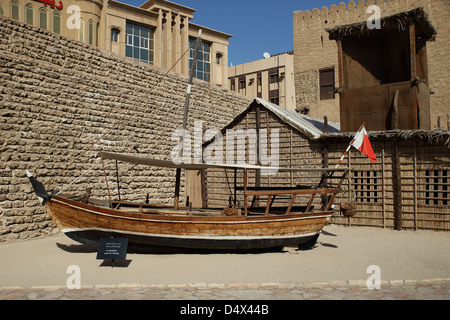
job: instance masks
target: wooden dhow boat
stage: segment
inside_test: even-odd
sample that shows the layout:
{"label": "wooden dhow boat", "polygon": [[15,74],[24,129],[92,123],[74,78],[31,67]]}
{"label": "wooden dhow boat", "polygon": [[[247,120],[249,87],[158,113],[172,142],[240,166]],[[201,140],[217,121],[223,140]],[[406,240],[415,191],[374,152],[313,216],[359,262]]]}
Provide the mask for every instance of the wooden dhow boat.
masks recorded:
{"label": "wooden dhow boat", "polygon": [[[323,227],[333,214],[332,204],[348,172],[345,168],[322,169],[272,168],[252,165],[204,164],[176,164],[171,161],[154,159],[116,153],[100,152],[101,161],[108,159],[130,163],[176,169],[174,205],[158,205],[147,203],[136,203],[112,201],[107,183],[109,201],[92,200],[88,195],[83,199],[61,194],[48,194],[42,183],[27,172],[36,194],[55,224],[69,237],[84,244],[97,245],[101,238],[128,238],[128,246],[149,246],[222,250],[263,249],[293,245],[308,248],[314,245]],[[235,178],[234,189],[234,204],[225,208],[204,208],[194,209],[189,206],[179,206],[179,197],[181,170],[200,170],[215,169],[233,170],[236,178],[237,170],[243,170],[243,185],[238,186]],[[310,171],[322,173],[322,179],[316,186],[287,188],[248,186],[248,171],[253,170],[265,170],[283,171]],[[183,128],[186,130],[190,94],[194,68],[192,68],[189,78],[184,109]],[[319,210],[314,209],[313,202],[316,195],[330,195],[326,204]],[[283,209],[273,206],[274,199],[279,196],[290,197],[290,205]],[[258,208],[248,201],[250,197],[267,197],[266,206]],[[302,207],[294,206],[294,202],[299,195],[309,195],[309,201]],[[324,178],[340,178],[336,187],[323,187]],[[196,61],[201,39],[200,30],[194,54],[194,66]],[[237,192],[244,199],[242,208],[237,201]],[[342,177],[332,177],[335,172],[342,172]]]}
{"label": "wooden dhow boat", "polygon": [[[323,227],[333,214],[332,204],[348,172],[347,168],[322,169],[278,168],[279,172],[287,171],[316,172],[322,173],[322,179],[336,178],[340,180],[336,187],[320,187],[321,182],[317,187],[298,186],[290,188],[253,187],[248,185],[248,174],[251,170],[274,169],[274,168],[250,165],[204,164],[175,164],[171,161],[105,152],[100,152],[101,158],[143,165],[190,170],[217,169],[233,170],[235,174],[239,170],[243,170],[243,185],[238,186],[235,179],[234,194],[240,193],[244,199],[242,208],[237,202],[225,208],[202,208],[194,209],[189,206],[171,205],[161,205],[115,201],[102,201],[88,198],[82,199],[67,195],[49,195],[41,183],[28,173],[31,182],[37,195],[45,206],[47,212],[59,229],[70,238],[83,244],[97,245],[101,238],[127,238],[129,246],[141,247],[147,246],[221,250],[237,250],[264,249],[295,245],[307,249],[314,245]],[[317,211],[312,204],[315,196],[328,195],[327,202]],[[291,199],[287,207],[273,207],[275,198],[282,195]],[[258,197],[266,197],[265,206],[257,207],[250,205],[250,198]],[[301,195],[308,195],[309,201],[303,206],[294,206],[295,199]],[[336,172],[342,173],[339,177],[332,175]]]}

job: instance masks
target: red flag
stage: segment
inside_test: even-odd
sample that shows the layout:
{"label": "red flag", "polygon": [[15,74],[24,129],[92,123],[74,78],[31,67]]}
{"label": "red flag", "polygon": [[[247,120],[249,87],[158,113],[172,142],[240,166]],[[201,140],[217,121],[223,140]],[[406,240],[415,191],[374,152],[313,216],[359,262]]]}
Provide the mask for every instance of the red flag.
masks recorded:
{"label": "red flag", "polygon": [[365,155],[374,163],[376,162],[376,157],[368,137],[365,127],[362,127],[362,131],[361,129],[356,135],[353,142],[352,141],[352,146],[359,150],[361,153]]}

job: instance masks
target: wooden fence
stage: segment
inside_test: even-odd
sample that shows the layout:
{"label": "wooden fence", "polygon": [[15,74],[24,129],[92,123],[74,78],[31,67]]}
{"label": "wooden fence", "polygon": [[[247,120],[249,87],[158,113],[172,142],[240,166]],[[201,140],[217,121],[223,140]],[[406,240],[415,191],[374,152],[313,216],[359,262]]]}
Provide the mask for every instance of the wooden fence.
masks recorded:
{"label": "wooden fence", "polygon": [[[336,224],[366,226],[372,226],[399,229],[425,229],[450,231],[450,176],[449,147],[442,145],[429,144],[419,139],[404,141],[392,141],[372,142],[377,158],[377,164],[372,164],[356,150],[351,151],[347,160],[343,165],[349,166],[351,170],[346,187],[346,193],[337,201],[344,201],[356,204],[357,212],[355,216],[347,218],[340,214],[338,209],[332,221]],[[333,162],[340,156],[338,149],[344,145],[334,145],[335,152],[330,152]]]}

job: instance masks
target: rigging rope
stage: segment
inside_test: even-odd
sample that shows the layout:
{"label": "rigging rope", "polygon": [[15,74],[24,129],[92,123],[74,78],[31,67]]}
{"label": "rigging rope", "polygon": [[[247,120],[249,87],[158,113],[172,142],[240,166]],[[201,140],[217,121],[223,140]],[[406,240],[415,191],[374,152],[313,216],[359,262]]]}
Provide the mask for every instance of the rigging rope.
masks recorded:
{"label": "rigging rope", "polygon": [[[74,163],[89,151],[100,141],[112,131],[117,125],[117,127],[125,121],[128,114],[128,112],[123,113],[123,118],[118,120],[113,123],[110,129],[109,129],[103,134],[93,142],[81,153],[73,158],[66,166],[66,168],[70,166]],[[156,89],[159,85],[165,78],[189,51],[196,42],[195,40],[191,45],[183,54],[172,66],[172,67],[165,72],[159,79],[153,87],[151,87],[146,96],[152,93],[154,89]],[[54,176],[44,183],[47,186],[54,181],[57,176]],[[73,181],[69,186],[83,176],[87,171]],[[88,171],[92,170],[93,166],[88,170]],[[66,189],[68,186],[67,187],[59,192],[59,193]],[[137,101],[141,102],[143,98]],[[95,159],[98,160],[99,158]]]}

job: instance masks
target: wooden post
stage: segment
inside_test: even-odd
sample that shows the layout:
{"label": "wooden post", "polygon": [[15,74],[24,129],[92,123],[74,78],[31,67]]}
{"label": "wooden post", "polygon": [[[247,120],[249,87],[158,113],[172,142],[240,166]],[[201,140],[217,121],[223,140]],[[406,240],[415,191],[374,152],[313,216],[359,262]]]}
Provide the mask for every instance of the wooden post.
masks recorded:
{"label": "wooden post", "polygon": [[395,230],[402,231],[402,194],[401,187],[402,189],[401,182],[401,171],[399,151],[399,145],[398,141],[394,141],[394,145],[392,157],[392,166],[393,170],[392,174],[393,184],[393,198],[394,220],[394,224]]}
{"label": "wooden post", "polygon": [[103,157],[101,157],[101,160],[104,173],[105,179],[107,189],[108,199],[109,197],[110,208],[113,208],[111,196],[109,188],[109,185],[106,173],[106,170],[104,164]]}
{"label": "wooden post", "polygon": [[119,180],[118,162],[117,160],[115,161],[116,167],[116,174],[117,188],[119,201],[121,201],[120,191]]}
{"label": "wooden post", "polygon": [[[257,165],[261,165],[260,152],[259,147],[260,149],[260,109],[259,105],[257,106],[256,107],[256,134],[257,138],[256,145],[256,149]],[[260,187],[261,185],[261,170],[256,170],[255,175],[255,187]],[[254,205],[256,206],[254,207],[259,207],[259,201],[258,197],[256,197]]]}
{"label": "wooden post", "polygon": [[[410,52],[411,80],[413,83],[418,79],[417,75],[416,40],[416,31],[415,24],[412,20],[409,25],[409,38]],[[418,89],[417,84],[411,88],[412,91],[413,105],[415,112],[413,113],[414,129],[419,129],[419,118],[418,93]]]}
{"label": "wooden post", "polygon": [[247,216],[248,199],[247,194],[247,169],[244,169],[244,215]]}
{"label": "wooden post", "polygon": [[289,214],[292,208],[296,198],[296,194],[293,194],[291,200],[290,204],[286,212],[286,214]]}
{"label": "wooden post", "polygon": [[[193,81],[193,76],[196,66],[197,57],[200,45],[202,31],[200,28],[199,32],[195,50],[194,54],[192,67],[189,76],[188,85],[185,97],[184,113],[183,122],[183,129],[187,129],[187,125],[189,106],[189,102],[191,93],[191,89]],[[179,208],[179,197],[180,191],[181,169],[177,167],[176,172],[176,181],[175,190],[174,207],[177,211]],[[184,142],[184,136],[183,138],[183,144]]]}
{"label": "wooden post", "polygon": [[[328,144],[325,142],[323,146],[322,153],[323,158],[322,165],[323,163],[323,168],[328,168]],[[326,206],[327,202],[327,195],[322,195],[321,198],[322,208],[320,209],[324,210]],[[322,183],[323,184],[318,187],[323,187],[327,186],[327,181],[326,177],[328,173],[324,172],[322,175]],[[328,122],[327,116],[324,116],[324,123],[323,132],[325,133],[327,132]]]}
{"label": "wooden post", "polygon": [[385,168],[385,143],[383,140],[382,145],[382,164],[381,162],[382,170],[382,214],[383,228],[385,228],[386,206],[386,190],[385,192],[386,186],[386,180],[385,175],[386,177]]}
{"label": "wooden post", "polygon": [[266,208],[265,215],[268,216],[270,207],[271,205],[272,195],[269,195],[268,198]]}
{"label": "wooden post", "polygon": [[417,143],[415,139],[413,142],[413,151],[414,151],[413,155],[414,157],[413,166],[414,184],[413,182],[414,198],[414,202],[413,200],[414,206],[414,230],[416,230],[418,229],[417,222],[417,199],[418,195],[417,190],[417,156],[416,145]]}
{"label": "wooden post", "polygon": [[236,206],[237,202],[237,168],[234,168],[234,203]]}
{"label": "wooden post", "polygon": [[339,87],[342,88],[344,87],[344,73],[343,75],[345,61],[344,61],[342,45],[342,40],[338,39],[336,41],[337,45],[338,55],[338,75]]}
{"label": "wooden post", "polygon": [[314,195],[313,193],[307,205],[307,209],[306,207],[305,213],[309,212],[310,209],[312,204],[315,197],[315,193]]}
{"label": "wooden post", "polygon": [[416,38],[415,25],[413,21],[409,26],[409,34],[410,54],[411,74],[411,81],[415,80],[417,75],[416,60]]}
{"label": "wooden post", "polygon": [[392,129],[396,130],[399,126],[398,120],[399,116],[398,111],[398,104],[399,90],[396,90],[393,100],[393,112],[392,117],[393,121],[392,125]]}

